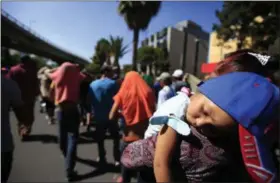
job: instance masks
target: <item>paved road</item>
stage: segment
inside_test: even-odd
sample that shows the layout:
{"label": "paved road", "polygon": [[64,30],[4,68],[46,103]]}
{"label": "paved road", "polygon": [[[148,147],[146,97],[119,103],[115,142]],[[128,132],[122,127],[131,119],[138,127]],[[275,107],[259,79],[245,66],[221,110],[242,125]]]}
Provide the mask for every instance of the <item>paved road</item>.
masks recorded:
{"label": "paved road", "polygon": [[[48,126],[43,114],[39,114],[38,105],[37,103],[35,110],[35,121],[31,138],[29,142],[21,142],[16,132],[16,122],[17,122],[13,113],[11,115],[12,131],[14,135],[15,147],[13,166],[9,181],[14,182],[65,182],[64,165],[64,160],[61,156],[57,143],[57,125]],[[97,147],[96,143],[89,139],[82,136],[78,148],[78,154],[79,160],[76,166],[76,169],[81,176],[79,182],[112,182],[114,177],[118,175],[119,170],[109,163],[113,163],[112,148],[112,140],[107,139],[105,143],[109,165],[105,168],[107,172],[100,172],[95,160],[97,156]],[[86,131],[84,127],[81,127],[80,134]]]}

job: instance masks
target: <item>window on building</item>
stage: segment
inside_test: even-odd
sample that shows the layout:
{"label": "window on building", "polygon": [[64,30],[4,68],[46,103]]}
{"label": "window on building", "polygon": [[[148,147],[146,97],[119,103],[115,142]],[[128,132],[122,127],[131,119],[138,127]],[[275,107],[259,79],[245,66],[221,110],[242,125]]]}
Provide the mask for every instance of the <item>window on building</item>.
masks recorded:
{"label": "window on building", "polygon": [[163,41],[159,41],[158,40],[157,45],[158,48],[167,49],[167,41],[165,40],[161,40]]}
{"label": "window on building", "polygon": [[151,42],[154,42],[155,38],[155,35],[152,35],[151,38]]}
{"label": "window on building", "polygon": [[146,39],[142,41],[142,46],[148,46],[149,42],[149,39]]}
{"label": "window on building", "polygon": [[161,39],[167,36],[167,28],[164,28],[163,30],[157,33],[158,40],[159,39]]}

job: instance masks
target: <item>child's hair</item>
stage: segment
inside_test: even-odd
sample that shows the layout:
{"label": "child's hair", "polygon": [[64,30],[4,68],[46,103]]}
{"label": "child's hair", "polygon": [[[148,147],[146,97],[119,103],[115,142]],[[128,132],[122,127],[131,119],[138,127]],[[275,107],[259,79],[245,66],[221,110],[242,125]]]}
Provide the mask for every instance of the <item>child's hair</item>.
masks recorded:
{"label": "child's hair", "polygon": [[250,54],[249,53],[249,52],[253,53],[257,53],[251,50],[247,49],[245,50],[240,50],[231,53],[226,56],[225,59],[218,63],[214,71],[215,76],[216,75],[222,75],[227,73],[239,71],[248,72],[252,72],[261,75],[265,77],[269,77],[272,81],[274,84],[276,80],[274,77],[274,73],[278,71],[279,69],[279,64],[278,59],[275,58],[277,57],[271,57],[265,65],[262,65],[258,58]]}

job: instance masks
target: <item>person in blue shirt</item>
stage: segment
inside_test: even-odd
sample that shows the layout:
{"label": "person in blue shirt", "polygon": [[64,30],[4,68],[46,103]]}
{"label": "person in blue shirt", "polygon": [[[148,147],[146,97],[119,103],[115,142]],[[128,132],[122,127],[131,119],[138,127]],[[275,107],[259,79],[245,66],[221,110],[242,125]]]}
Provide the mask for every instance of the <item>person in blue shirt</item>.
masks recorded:
{"label": "person in blue shirt", "polygon": [[156,101],[158,99],[158,95],[160,90],[162,89],[161,85],[159,81],[156,81],[153,86],[153,89],[156,97]]}
{"label": "person in blue shirt", "polygon": [[[94,81],[90,84],[89,91],[89,96],[88,98],[90,102],[93,109],[93,116],[96,123],[96,141],[97,139],[99,157],[96,159],[100,163],[106,163],[106,152],[104,147],[104,143],[105,135],[108,128],[114,140],[113,151],[114,152],[115,166],[119,165],[120,154],[119,149],[119,129],[117,121],[113,121],[109,120],[109,114],[114,102],[113,98],[118,91],[119,87],[116,81],[112,79],[113,75],[113,69],[109,66],[103,66],[101,69],[101,73],[102,75],[100,79]],[[88,125],[90,120],[88,117]]]}

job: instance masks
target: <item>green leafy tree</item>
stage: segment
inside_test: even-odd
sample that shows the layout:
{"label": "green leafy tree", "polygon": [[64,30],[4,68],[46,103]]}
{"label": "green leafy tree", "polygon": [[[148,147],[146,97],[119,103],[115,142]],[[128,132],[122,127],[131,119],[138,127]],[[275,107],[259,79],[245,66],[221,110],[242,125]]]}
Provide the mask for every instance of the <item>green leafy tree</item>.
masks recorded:
{"label": "green leafy tree", "polygon": [[133,70],[133,68],[131,64],[124,64],[123,66],[123,70],[122,70],[125,75],[126,73]]}
{"label": "green leafy tree", "polygon": [[252,48],[259,51],[267,51],[270,45],[274,43],[278,36],[279,38],[280,36],[279,32],[280,34],[279,28],[280,30],[280,23],[279,25],[280,19],[280,9],[279,2],[251,2],[252,4],[252,8],[251,8],[255,14],[261,17],[262,17],[262,22],[253,21],[250,25],[250,27],[249,32],[253,39],[253,43]]}
{"label": "green leafy tree", "polygon": [[157,15],[158,12],[160,8],[161,2],[159,1],[120,1],[118,8],[120,15],[124,17],[125,21],[130,29],[133,31],[133,56],[132,60],[133,70],[137,70],[137,50],[139,38],[139,32],[142,30],[148,29],[147,28],[152,18]]}
{"label": "green leafy tree", "polygon": [[38,56],[34,56],[36,57],[32,58],[36,63],[38,69],[39,69],[47,65],[47,60],[44,58]]}
{"label": "green leafy tree", "polygon": [[109,62],[110,54],[110,43],[107,39],[103,38],[99,40],[98,41],[95,47],[95,53],[93,57],[92,58],[93,63],[97,64],[102,65],[106,62]]}
{"label": "green leafy tree", "polygon": [[100,73],[100,68],[101,68],[100,64],[96,63],[91,63],[87,65],[86,65],[85,69],[87,69],[85,70],[93,75],[99,75]]}
{"label": "green leafy tree", "polygon": [[139,48],[137,52],[139,53],[137,55],[138,59],[137,59],[141,64],[146,65],[150,65],[148,66],[154,65],[156,70],[157,70],[158,67],[161,70],[167,66],[168,66],[167,56],[168,58],[167,50],[165,49],[160,48],[156,48],[149,46],[146,46]]}
{"label": "green leafy tree", "polygon": [[106,62],[106,64],[111,65],[110,61],[110,57],[113,56],[114,56],[114,60],[115,58],[113,65],[117,66],[119,69],[119,59],[123,57],[127,52],[128,50],[127,51],[128,46],[123,43],[124,42],[122,37],[118,36],[115,37],[111,36],[107,39],[103,38],[98,41],[95,47],[95,53],[93,57],[91,58],[92,62],[101,66]]}
{"label": "green leafy tree", "polygon": [[137,50],[137,62],[138,60],[141,64],[142,65],[147,65],[151,64],[157,60],[158,58],[158,56],[156,52],[154,47],[149,46],[145,46],[140,48]]}
{"label": "green leafy tree", "polygon": [[[251,37],[253,41],[252,48],[259,50],[267,50],[268,46],[273,43],[277,36],[277,32],[279,29],[279,17],[277,17],[277,2],[238,2],[228,1],[223,3],[223,7],[221,11],[216,11],[216,15],[220,22],[220,24],[214,24],[212,29],[218,32],[218,38],[225,42],[231,39],[237,39],[237,48],[239,49],[243,48],[248,44],[246,41],[246,37]],[[258,21],[257,17],[262,17],[263,21]]]}
{"label": "green leafy tree", "polygon": [[119,36],[114,37],[110,35],[109,41],[110,43],[110,56],[114,56],[115,59],[113,65],[120,67],[119,66],[119,59],[123,57],[128,51],[128,45],[124,45],[123,40],[123,38]]}
{"label": "green leafy tree", "polygon": [[20,54],[16,53],[11,55],[9,51],[9,49],[3,47],[2,49],[1,47],[1,67],[11,67],[19,63],[20,63]]}

